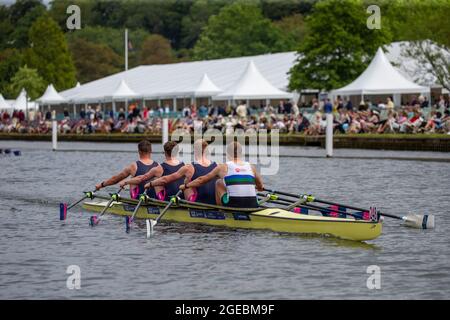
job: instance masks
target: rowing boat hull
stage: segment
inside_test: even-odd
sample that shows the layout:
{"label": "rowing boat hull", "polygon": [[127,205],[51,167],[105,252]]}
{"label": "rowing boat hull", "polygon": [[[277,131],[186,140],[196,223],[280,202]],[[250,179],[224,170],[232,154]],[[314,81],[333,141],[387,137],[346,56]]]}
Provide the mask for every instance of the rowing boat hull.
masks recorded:
{"label": "rowing boat hull", "polygon": [[[205,210],[194,208],[173,207],[169,209],[163,217],[161,221],[166,221],[188,223],[195,223],[207,225],[235,228],[268,230],[285,233],[308,234],[315,234],[331,236],[343,239],[359,241],[365,241],[377,238],[382,233],[382,222],[377,222],[365,221],[346,218],[337,218],[298,214],[277,208],[271,208],[249,213],[235,212],[227,212],[209,209]],[[134,205],[120,202],[113,202],[107,213],[123,216],[131,216],[135,207]],[[154,206],[142,206],[136,214],[136,218],[143,219],[154,219],[158,216],[159,208]],[[87,210],[94,212],[100,212],[107,206],[107,201],[103,201],[97,202],[84,202],[83,207]]]}

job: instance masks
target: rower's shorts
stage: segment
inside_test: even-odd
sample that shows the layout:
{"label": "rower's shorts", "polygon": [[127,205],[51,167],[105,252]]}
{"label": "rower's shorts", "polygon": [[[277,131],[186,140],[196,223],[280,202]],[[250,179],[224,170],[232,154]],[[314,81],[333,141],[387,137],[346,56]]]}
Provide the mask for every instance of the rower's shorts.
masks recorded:
{"label": "rower's shorts", "polygon": [[222,205],[227,207],[240,208],[258,208],[259,206],[258,202],[256,197],[230,197],[227,192],[222,196],[221,201]]}

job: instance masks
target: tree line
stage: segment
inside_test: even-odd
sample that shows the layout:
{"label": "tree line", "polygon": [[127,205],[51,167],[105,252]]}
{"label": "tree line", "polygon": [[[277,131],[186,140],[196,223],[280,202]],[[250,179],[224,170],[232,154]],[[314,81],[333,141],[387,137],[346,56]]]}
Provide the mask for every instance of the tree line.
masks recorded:
{"label": "tree line", "polygon": [[[53,83],[58,91],[74,87],[77,81],[84,83],[121,71],[124,67],[124,29],[129,28],[129,66],[244,56],[297,50],[303,57],[291,71],[291,89],[314,88],[329,89],[344,85],[355,78],[367,65],[379,45],[388,44],[392,41],[430,39],[444,46],[449,46],[450,32],[448,14],[450,6],[450,0],[407,0],[376,1],[381,9],[381,30],[371,30],[366,27],[367,13],[365,8],[374,1],[356,0],[116,0],[101,1],[87,0],[53,0],[46,6],[39,0],[17,0],[13,5],[0,5],[0,94],[13,99],[24,85],[32,98],[38,97],[49,83]],[[74,4],[81,8],[81,30],[68,30],[66,26],[67,7]]]}

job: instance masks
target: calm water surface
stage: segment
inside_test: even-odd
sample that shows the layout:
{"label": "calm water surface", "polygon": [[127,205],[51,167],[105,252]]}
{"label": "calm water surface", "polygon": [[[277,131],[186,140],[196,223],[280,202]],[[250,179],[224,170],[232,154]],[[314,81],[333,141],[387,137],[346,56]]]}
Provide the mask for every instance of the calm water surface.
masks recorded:
{"label": "calm water surface", "polygon": [[[318,237],[285,235],[264,231],[233,230],[178,224],[159,224],[154,238],[146,241],[144,229],[134,230],[130,235],[124,232],[123,218],[108,216],[95,230],[87,226],[88,213],[79,207],[70,210],[67,222],[60,223],[58,203],[78,199],[82,190],[90,190],[96,182],[103,180],[135,159],[134,152],[100,153],[102,149],[123,151],[134,150],[135,145],[117,144],[61,144],[62,149],[84,149],[77,152],[50,152],[48,143],[0,142],[0,147],[21,148],[22,157],[0,156],[0,299],[92,298],[135,299],[379,299],[450,299],[450,163],[370,159],[280,158],[280,174],[266,177],[266,185],[274,188],[314,194],[321,197],[364,206],[374,205],[388,212],[402,214],[411,212],[436,214],[436,230],[420,230],[401,227],[398,221],[386,218],[382,237],[364,244]],[[449,158],[449,154],[336,150],[337,155],[416,157],[421,156]],[[369,290],[365,284],[369,275],[365,272],[370,264],[381,267],[381,290]],[[68,265],[78,265],[81,269],[81,290],[69,290],[66,286]],[[283,148],[282,154],[322,155],[324,150]],[[155,154],[156,160],[161,160],[162,154]]]}

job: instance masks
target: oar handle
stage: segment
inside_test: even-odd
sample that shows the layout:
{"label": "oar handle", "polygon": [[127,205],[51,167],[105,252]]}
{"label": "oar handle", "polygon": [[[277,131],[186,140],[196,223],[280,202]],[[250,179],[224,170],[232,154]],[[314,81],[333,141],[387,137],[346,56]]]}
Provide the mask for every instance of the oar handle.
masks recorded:
{"label": "oar handle", "polygon": [[163,210],[158,216],[155,220],[156,223],[159,222],[164,215],[172,205],[172,204],[177,203],[177,200],[180,195],[182,192],[182,190],[179,190],[176,194],[176,195],[170,197],[169,202],[165,208]]}
{"label": "oar handle", "polygon": [[[338,213],[344,215],[348,215],[352,216],[356,218],[360,218],[358,215],[351,213],[345,211],[318,206],[309,203],[307,204],[296,204],[295,207],[298,207],[312,210],[321,212],[324,211],[329,213],[333,212]],[[277,197],[279,201],[275,200],[270,200],[268,201],[277,204],[286,205],[290,204],[295,203],[295,202],[289,199]],[[291,207],[288,208],[292,209]]]}
{"label": "oar handle", "polygon": [[85,194],[81,199],[72,204],[67,207],[67,210],[75,206],[84,200],[88,198],[93,199],[95,195],[95,191],[88,191],[83,193],[85,193]]}
{"label": "oar handle", "polygon": [[[328,201],[322,199],[314,198],[315,200],[313,201],[325,204],[333,205],[337,205],[348,208],[349,209],[361,211],[365,212],[369,211],[369,210],[357,207],[346,205],[335,203]],[[401,220],[403,220],[403,218],[398,216],[386,213],[379,212],[380,215],[396,219]]]}

